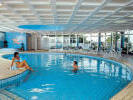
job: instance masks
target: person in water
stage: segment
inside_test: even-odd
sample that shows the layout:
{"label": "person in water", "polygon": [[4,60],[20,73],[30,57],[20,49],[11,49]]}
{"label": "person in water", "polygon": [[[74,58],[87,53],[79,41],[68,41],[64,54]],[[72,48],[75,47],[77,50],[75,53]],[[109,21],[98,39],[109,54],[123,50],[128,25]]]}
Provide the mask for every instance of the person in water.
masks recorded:
{"label": "person in water", "polygon": [[30,67],[29,66],[25,60],[24,61],[20,61],[19,53],[17,51],[16,53],[15,51],[14,56],[12,59],[11,69],[24,68],[28,69],[29,70],[33,71],[34,70]]}
{"label": "person in water", "polygon": [[77,61],[74,61],[73,64],[73,70],[71,71],[76,72],[78,71],[78,68]]}

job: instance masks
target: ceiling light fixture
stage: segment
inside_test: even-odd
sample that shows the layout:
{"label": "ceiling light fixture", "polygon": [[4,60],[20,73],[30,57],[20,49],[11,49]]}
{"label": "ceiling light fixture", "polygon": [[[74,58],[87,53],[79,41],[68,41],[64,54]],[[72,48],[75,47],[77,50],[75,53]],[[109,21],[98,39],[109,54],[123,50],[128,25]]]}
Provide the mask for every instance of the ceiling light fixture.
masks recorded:
{"label": "ceiling light fixture", "polygon": [[0,1],[0,6],[2,6],[2,3]]}

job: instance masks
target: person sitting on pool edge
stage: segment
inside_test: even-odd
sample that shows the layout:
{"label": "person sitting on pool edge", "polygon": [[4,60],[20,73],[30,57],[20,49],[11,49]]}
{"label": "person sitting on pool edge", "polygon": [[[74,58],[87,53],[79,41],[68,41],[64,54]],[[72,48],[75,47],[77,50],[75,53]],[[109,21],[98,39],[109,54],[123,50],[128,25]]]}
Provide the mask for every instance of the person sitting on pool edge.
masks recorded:
{"label": "person sitting on pool edge", "polygon": [[75,69],[71,70],[76,73],[78,69],[77,61],[74,61],[73,64],[73,68]]}
{"label": "person sitting on pool edge", "polygon": [[29,66],[25,60],[24,61],[20,61],[19,52],[15,52],[14,55],[14,57],[12,59],[11,69],[24,68],[28,69],[29,70],[33,71],[34,70],[30,67]]}

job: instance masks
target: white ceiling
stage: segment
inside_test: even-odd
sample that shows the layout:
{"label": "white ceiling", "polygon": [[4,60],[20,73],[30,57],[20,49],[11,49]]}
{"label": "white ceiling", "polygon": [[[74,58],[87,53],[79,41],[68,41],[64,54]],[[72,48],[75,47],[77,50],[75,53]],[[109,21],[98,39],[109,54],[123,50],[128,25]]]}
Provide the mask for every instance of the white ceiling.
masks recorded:
{"label": "white ceiling", "polygon": [[20,29],[16,26],[28,24],[49,25],[49,24],[56,25],[65,25],[65,32],[90,32],[111,31],[116,31],[129,29],[133,29],[133,0],[1,0],[2,4],[0,7],[0,31],[12,31],[29,32],[29,30],[26,30]]}

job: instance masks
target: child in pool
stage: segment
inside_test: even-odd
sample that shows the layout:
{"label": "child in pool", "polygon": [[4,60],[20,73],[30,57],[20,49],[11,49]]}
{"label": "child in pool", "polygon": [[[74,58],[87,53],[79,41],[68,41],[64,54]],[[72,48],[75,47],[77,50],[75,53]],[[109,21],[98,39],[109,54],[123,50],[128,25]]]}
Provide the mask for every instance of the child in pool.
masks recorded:
{"label": "child in pool", "polygon": [[20,61],[19,53],[17,51],[16,53],[15,51],[14,56],[12,60],[11,69],[24,68],[28,69],[29,70],[33,71],[34,70],[30,67],[29,66],[25,60],[24,61]]}
{"label": "child in pool", "polygon": [[72,71],[76,73],[78,69],[77,61],[74,61],[73,64],[73,70]]}

